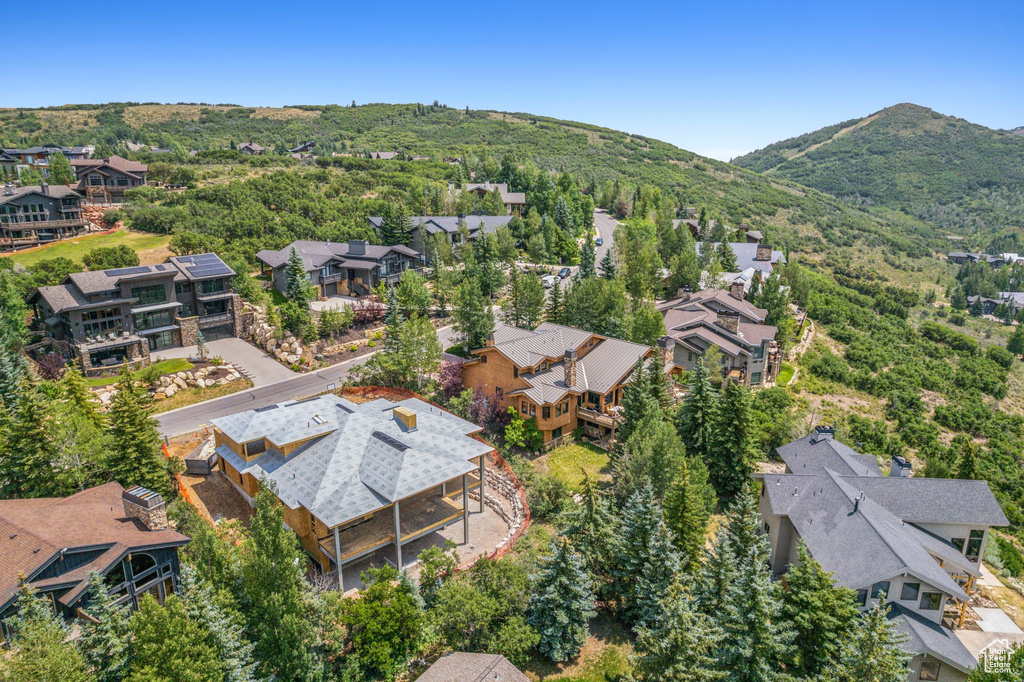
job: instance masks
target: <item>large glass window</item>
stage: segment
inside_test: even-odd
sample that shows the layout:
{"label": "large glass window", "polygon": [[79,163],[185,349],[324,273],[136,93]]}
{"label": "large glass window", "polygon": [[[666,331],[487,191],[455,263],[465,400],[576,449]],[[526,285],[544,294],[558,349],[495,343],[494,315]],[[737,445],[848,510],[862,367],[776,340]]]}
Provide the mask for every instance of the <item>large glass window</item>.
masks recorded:
{"label": "large glass window", "polygon": [[139,299],[139,303],[143,305],[162,303],[167,301],[166,292],[166,287],[162,284],[156,284],[137,287],[132,287],[131,292],[131,297]]}
{"label": "large glass window", "polygon": [[981,548],[984,537],[984,530],[972,530],[967,543],[965,555],[968,560],[972,562],[977,562],[980,557]]}
{"label": "large glass window", "polygon": [[940,662],[936,661],[923,661],[921,664],[919,679],[929,681],[935,681],[939,680]]}
{"label": "large glass window", "polygon": [[227,301],[222,299],[215,301],[202,303],[202,315],[206,316],[227,313]]}
{"label": "large glass window", "polygon": [[173,346],[175,342],[174,335],[172,330],[167,330],[147,336],[150,350],[157,350]]}
{"label": "large glass window", "polygon": [[116,365],[124,362],[126,357],[126,347],[121,346],[119,347],[94,351],[90,352],[90,363],[95,367],[100,367]]}
{"label": "large glass window", "polygon": [[901,600],[912,601],[916,601],[919,595],[920,587],[920,583],[914,582],[906,582],[902,584]]}
{"label": "large glass window", "polygon": [[141,552],[135,552],[131,554],[131,567],[134,578],[138,579],[142,574],[156,566],[156,561],[151,555]]}
{"label": "large glass window", "polygon": [[225,291],[225,281],[222,279],[216,279],[214,280],[206,280],[199,283],[200,289],[203,294],[219,293]]}
{"label": "large glass window", "polygon": [[120,334],[123,330],[122,321],[120,317],[116,317],[83,323],[83,333],[87,336],[91,336],[104,335],[110,333]]}
{"label": "large glass window", "polygon": [[858,589],[856,597],[856,604],[859,606],[864,606],[866,603],[868,593],[868,589]]}
{"label": "large glass window", "polygon": [[889,581],[881,581],[873,585],[871,591],[871,599],[878,599],[888,594],[890,587]]}
{"label": "large glass window", "polygon": [[940,607],[942,598],[942,594],[937,592],[926,592],[922,594],[920,605],[920,610],[938,610]]}
{"label": "large glass window", "polygon": [[164,326],[168,326],[172,324],[172,313],[168,310],[160,311],[142,313],[135,314],[135,327],[140,330],[146,330]]}

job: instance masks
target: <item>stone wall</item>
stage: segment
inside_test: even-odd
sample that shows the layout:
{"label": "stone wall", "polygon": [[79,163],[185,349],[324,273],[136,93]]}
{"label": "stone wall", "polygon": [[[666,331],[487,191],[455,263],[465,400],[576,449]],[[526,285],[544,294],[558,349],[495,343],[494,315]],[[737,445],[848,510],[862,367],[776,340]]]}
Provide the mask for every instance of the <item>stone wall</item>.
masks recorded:
{"label": "stone wall", "polygon": [[190,317],[178,317],[177,322],[180,328],[180,346],[185,347],[195,345],[198,334],[198,316]]}
{"label": "stone wall", "polygon": [[[501,553],[504,549],[513,539],[526,520],[526,515],[520,491],[516,485],[502,469],[489,465],[485,470],[484,504],[491,509],[508,524],[509,530],[507,534],[495,547],[493,551]],[[479,501],[479,489],[469,491],[468,495],[471,500]]]}

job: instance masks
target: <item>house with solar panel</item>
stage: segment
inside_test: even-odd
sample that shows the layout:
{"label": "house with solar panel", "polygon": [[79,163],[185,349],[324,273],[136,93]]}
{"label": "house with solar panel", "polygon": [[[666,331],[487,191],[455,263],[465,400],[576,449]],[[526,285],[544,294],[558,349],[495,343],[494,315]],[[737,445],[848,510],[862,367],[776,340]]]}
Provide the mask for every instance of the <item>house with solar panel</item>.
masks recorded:
{"label": "house with solar panel", "polygon": [[964,681],[977,662],[953,631],[964,624],[967,606],[981,572],[981,562],[991,528],[1009,524],[986,481],[912,477],[911,464],[903,458],[894,456],[888,475],[883,475],[874,456],[864,455],[835,440],[833,428],[819,425],[811,434],[776,449],[785,464],[785,474],[764,474],[760,494],[760,515],[771,549],[770,562],[774,574],[781,577],[796,559],[800,540],[823,569],[832,573],[836,583],[855,591],[858,606],[864,611],[884,598],[897,630],[908,636],[903,646],[911,656],[908,680]]}
{"label": "house with solar panel", "polygon": [[514,406],[524,420],[533,419],[543,438],[544,447],[549,448],[571,439],[578,426],[594,438],[612,436],[621,417],[621,404],[623,392],[639,359],[654,357],[654,350],[648,346],[607,337],[576,328],[545,322],[532,331],[499,323],[487,338],[486,347],[472,350],[473,358],[462,365],[463,381],[467,388],[482,390],[485,394],[497,396],[506,407]]}
{"label": "house with solar panel", "polygon": [[[405,545],[453,524],[462,523],[464,543],[470,541],[469,491],[479,488],[485,472],[485,456],[493,447],[475,436],[482,428],[417,398],[397,402],[381,399],[359,404],[331,394],[308,399],[283,403],[212,419],[219,470],[252,505],[260,485],[271,485],[284,507],[285,524],[298,535],[302,546],[325,573],[371,555],[403,568],[410,558],[402,552]],[[342,571],[338,569],[338,585],[342,589]]]}
{"label": "house with solar panel", "polygon": [[115,369],[124,362],[141,365],[148,364],[151,352],[171,347],[195,345],[199,331],[207,341],[238,335],[241,327],[241,304],[239,296],[232,291],[229,280],[236,274],[215,253],[172,257],[161,264],[72,273],[60,285],[40,287],[28,299],[34,307],[36,323],[66,356],[76,358],[86,375],[95,375]]}

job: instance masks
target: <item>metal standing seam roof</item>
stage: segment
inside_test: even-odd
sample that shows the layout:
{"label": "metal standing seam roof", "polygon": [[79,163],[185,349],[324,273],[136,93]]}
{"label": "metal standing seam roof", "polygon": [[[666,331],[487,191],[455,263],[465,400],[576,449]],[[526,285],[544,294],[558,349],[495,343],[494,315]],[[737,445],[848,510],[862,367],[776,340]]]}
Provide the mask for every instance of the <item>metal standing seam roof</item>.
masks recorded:
{"label": "metal standing seam roof", "polygon": [[[749,242],[728,242],[736,257],[737,265],[737,270],[742,271],[751,267],[768,275],[773,271],[774,265],[779,263],[783,264],[787,262],[784,254],[778,250],[771,250],[771,260],[760,261],[756,259],[758,243]],[[703,242],[699,242],[695,244],[698,256],[701,252]],[[711,248],[716,248],[719,244],[709,241]]]}
{"label": "metal standing seam roof", "polygon": [[[310,439],[286,458],[273,448],[248,463],[224,445],[216,451],[238,470],[276,483],[279,498],[292,509],[303,505],[330,528],[477,469],[471,460],[492,450],[491,446],[468,436],[481,428],[417,399],[394,402],[379,400],[358,404],[330,395],[304,401],[281,404],[215,419],[212,424],[238,443],[266,436],[276,445]],[[408,431],[392,417],[392,410],[402,405],[417,413],[417,428]]]}
{"label": "metal standing seam roof", "polygon": [[[492,347],[520,367],[531,367],[545,359],[562,358],[566,349],[577,349],[594,334],[590,332],[545,321],[532,332],[521,330],[524,334],[503,329],[509,325],[499,325],[495,331],[495,345]],[[509,339],[505,341],[499,341],[499,337]]]}

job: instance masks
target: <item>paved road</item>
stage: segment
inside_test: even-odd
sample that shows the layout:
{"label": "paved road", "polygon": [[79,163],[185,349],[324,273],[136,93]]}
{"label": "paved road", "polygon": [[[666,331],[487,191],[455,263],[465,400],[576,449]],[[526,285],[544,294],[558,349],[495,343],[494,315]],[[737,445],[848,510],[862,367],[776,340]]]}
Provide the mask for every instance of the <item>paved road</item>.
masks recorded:
{"label": "paved road", "polygon": [[596,262],[599,268],[601,262],[609,248],[613,245],[613,234],[618,222],[603,209],[596,209],[594,212],[594,221],[597,235],[603,239],[603,244],[596,248]]}
{"label": "paved road", "polygon": [[[366,362],[370,355],[364,356],[293,378],[156,415],[161,435],[172,436],[197,431],[212,419],[247,410],[308,396],[328,390],[331,385],[340,386],[346,379],[351,368]],[[452,327],[445,327],[438,330],[438,337],[444,348],[454,344]]]}

